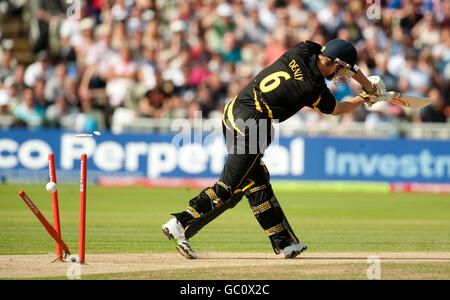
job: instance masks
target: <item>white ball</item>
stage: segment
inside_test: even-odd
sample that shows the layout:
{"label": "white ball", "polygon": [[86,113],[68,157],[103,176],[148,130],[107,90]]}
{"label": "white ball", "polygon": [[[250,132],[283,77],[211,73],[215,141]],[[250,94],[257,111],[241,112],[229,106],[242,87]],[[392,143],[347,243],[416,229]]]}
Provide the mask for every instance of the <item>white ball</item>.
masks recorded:
{"label": "white ball", "polygon": [[48,182],[46,186],[46,187],[47,192],[54,193],[52,192],[56,192],[57,188],[57,187],[56,183],[52,182]]}

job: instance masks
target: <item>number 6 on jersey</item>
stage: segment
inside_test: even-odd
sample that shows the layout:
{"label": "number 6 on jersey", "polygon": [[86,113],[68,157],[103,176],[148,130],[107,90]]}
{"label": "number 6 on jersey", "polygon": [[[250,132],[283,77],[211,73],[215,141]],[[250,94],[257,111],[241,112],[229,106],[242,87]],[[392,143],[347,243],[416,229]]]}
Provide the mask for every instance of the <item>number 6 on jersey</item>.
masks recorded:
{"label": "number 6 on jersey", "polygon": [[266,93],[270,92],[277,88],[280,84],[281,83],[281,79],[279,78],[283,78],[288,81],[291,77],[288,73],[283,71],[279,71],[271,74],[265,77],[260,83],[259,87],[261,92]]}

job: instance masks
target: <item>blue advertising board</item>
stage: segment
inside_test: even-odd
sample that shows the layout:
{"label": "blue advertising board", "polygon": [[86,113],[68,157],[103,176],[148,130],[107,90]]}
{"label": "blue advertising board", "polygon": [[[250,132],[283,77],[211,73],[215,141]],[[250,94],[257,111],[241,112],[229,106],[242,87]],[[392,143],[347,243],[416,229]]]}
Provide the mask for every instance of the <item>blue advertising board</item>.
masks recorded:
{"label": "blue advertising board", "polygon": [[[88,180],[92,182],[104,177],[143,178],[219,178],[227,154],[223,136],[214,134],[195,136],[189,136],[177,134],[120,134],[104,133],[100,136],[84,138],[75,138],[75,133],[57,130],[9,130],[0,132],[0,177],[3,182],[48,182],[48,153],[55,153],[58,182],[76,182],[79,177],[80,155],[85,152],[88,156]],[[403,139],[364,139],[291,136],[292,137],[280,137],[267,149],[263,159],[269,170],[273,179],[299,180],[405,182],[450,183],[450,141],[411,140]]]}

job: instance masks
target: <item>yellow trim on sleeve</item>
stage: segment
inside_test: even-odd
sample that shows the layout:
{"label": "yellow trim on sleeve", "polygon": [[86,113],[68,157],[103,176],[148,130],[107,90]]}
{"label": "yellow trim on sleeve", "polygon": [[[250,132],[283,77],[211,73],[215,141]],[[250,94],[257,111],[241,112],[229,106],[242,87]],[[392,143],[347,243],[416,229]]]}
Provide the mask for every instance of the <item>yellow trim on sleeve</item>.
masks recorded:
{"label": "yellow trim on sleeve", "polygon": [[226,123],[225,117],[228,107],[231,102],[227,104],[225,105],[227,106],[225,106],[222,120],[225,127],[229,130],[231,130],[230,126],[229,128],[228,125]]}
{"label": "yellow trim on sleeve", "polygon": [[254,98],[255,102],[256,110],[262,113],[263,112],[259,102],[257,98],[256,90],[254,88],[253,90],[254,94]]}
{"label": "yellow trim on sleeve", "polygon": [[245,136],[242,132],[236,125],[234,121],[234,117],[232,112],[233,110],[234,103],[237,97],[235,97],[231,103],[229,105],[227,113],[227,116],[230,121],[230,122],[233,127],[240,135]]}
{"label": "yellow trim on sleeve", "polygon": [[266,107],[268,111],[268,117],[271,119],[273,119],[273,115],[272,111],[266,103],[263,104],[266,106]]}
{"label": "yellow trim on sleeve", "polygon": [[318,100],[314,103],[312,105],[315,110],[320,111],[319,107],[318,109],[317,106],[320,102],[321,100],[321,96],[319,96]]}
{"label": "yellow trim on sleeve", "polygon": [[[263,111],[261,107],[260,102],[257,97],[256,91],[257,90],[253,89],[254,95],[254,99],[257,112],[258,111],[262,113],[263,113]],[[264,102],[262,102],[265,106],[268,112],[268,117],[271,119],[273,119],[273,115],[272,111],[268,105]]]}

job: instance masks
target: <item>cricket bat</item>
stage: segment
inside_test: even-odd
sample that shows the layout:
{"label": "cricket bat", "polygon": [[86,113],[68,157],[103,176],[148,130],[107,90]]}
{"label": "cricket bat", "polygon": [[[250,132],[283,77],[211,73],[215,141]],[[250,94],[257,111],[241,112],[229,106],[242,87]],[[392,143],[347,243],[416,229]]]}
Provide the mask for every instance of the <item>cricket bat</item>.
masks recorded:
{"label": "cricket bat", "polygon": [[400,106],[401,106],[418,109],[422,108],[430,104],[431,104],[432,100],[428,98],[425,98],[416,96],[408,95],[398,92],[392,91],[387,92],[392,95],[392,100],[389,102]]}

